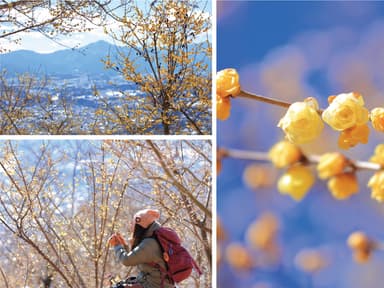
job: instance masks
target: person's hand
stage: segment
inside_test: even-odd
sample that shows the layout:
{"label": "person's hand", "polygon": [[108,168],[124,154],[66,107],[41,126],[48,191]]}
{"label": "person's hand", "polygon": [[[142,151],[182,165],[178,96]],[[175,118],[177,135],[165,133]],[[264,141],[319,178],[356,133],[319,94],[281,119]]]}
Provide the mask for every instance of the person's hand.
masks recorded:
{"label": "person's hand", "polygon": [[108,244],[113,247],[118,246],[116,245],[121,245],[125,246],[127,245],[124,239],[121,235],[122,234],[116,233],[112,235],[108,240]]}
{"label": "person's hand", "polygon": [[117,236],[120,244],[124,246],[127,246],[127,244],[124,238],[123,237],[120,233],[116,233],[115,235]]}
{"label": "person's hand", "polygon": [[112,247],[114,247],[120,244],[119,241],[119,239],[116,234],[113,234],[108,240],[108,245]]}

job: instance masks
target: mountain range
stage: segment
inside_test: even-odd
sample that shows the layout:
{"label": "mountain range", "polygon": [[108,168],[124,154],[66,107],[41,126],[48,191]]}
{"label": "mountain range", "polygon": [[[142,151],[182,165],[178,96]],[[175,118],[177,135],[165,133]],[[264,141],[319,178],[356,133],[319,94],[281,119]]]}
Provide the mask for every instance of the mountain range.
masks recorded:
{"label": "mountain range", "polygon": [[[112,61],[116,59],[116,55],[121,52],[127,55],[129,51],[129,48],[114,45],[104,41],[97,41],[86,46],[74,49],[66,49],[47,54],[42,54],[27,50],[19,50],[4,54],[0,54],[0,71],[5,69],[9,75],[16,73],[23,73],[27,72],[38,75],[53,75],[57,76],[64,75],[87,75],[91,77],[97,75],[98,77],[106,75],[116,75],[116,71],[112,69],[106,69],[102,59],[105,59],[109,54]],[[145,74],[145,60],[141,57],[134,55],[135,59],[135,64],[144,70],[140,72]],[[207,64],[210,66],[210,60],[204,57]],[[207,72],[209,74],[210,67]]]}
{"label": "mountain range", "polygon": [[105,59],[108,54],[111,54],[113,60],[113,55],[117,55],[118,51],[126,50],[128,49],[116,46],[104,41],[99,41],[80,48],[60,50],[52,53],[42,54],[27,50],[19,50],[3,54],[0,55],[0,70],[6,69],[9,74],[18,73],[23,73],[27,72],[35,74],[52,75],[69,75],[80,74],[95,75],[116,74],[116,71],[106,69],[102,59]]}

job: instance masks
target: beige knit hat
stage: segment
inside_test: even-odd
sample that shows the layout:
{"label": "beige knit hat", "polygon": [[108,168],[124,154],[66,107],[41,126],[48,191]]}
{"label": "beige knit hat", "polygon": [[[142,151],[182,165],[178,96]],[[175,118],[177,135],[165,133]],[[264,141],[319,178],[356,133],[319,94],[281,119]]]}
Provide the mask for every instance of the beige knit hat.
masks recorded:
{"label": "beige knit hat", "polygon": [[137,212],[134,216],[134,223],[137,224],[138,224],[144,228],[146,228],[152,223],[160,217],[160,214],[158,210],[149,209],[145,209]]}

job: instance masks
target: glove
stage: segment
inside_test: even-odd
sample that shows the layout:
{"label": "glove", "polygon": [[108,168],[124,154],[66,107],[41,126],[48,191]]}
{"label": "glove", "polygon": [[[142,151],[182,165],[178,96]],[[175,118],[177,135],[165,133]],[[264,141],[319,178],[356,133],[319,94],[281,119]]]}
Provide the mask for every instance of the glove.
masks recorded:
{"label": "glove", "polygon": [[127,245],[124,239],[119,233],[114,233],[108,240],[108,244],[112,247],[114,247],[118,245],[123,245],[125,248]]}

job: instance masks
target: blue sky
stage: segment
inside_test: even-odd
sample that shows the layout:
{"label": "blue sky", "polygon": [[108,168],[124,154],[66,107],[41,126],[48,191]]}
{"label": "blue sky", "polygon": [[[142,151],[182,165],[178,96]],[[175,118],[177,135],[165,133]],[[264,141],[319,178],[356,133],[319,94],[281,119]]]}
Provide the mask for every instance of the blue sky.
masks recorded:
{"label": "blue sky", "polygon": [[[234,67],[239,71],[242,88],[259,94],[291,102],[299,101],[309,96],[315,97],[323,108],[327,107],[327,96],[344,92],[357,91],[362,93],[368,109],[383,105],[384,89],[384,48],[384,2],[329,1],[217,1],[217,70]],[[260,281],[267,281],[270,286],[287,288],[306,287],[306,279],[293,264],[294,255],[302,248],[314,248],[323,250],[330,258],[330,266],[314,277],[314,287],[380,287],[383,280],[384,255],[379,251],[367,265],[357,265],[352,261],[351,254],[344,242],[350,233],[359,228],[375,238],[384,240],[384,232],[380,228],[384,218],[384,208],[370,198],[366,184],[372,173],[358,172],[360,193],[347,201],[336,201],[329,194],[325,182],[319,181],[302,202],[298,203],[278,193],[276,188],[252,190],[243,183],[242,176],[244,169],[252,162],[227,159],[223,163],[223,169],[218,178],[217,204],[218,212],[228,232],[230,241],[245,243],[245,232],[249,224],[264,211],[271,211],[277,214],[283,225],[278,237],[283,247],[284,272],[278,267],[245,273],[237,273],[226,265],[222,265],[219,271],[219,287],[250,287]],[[244,99],[233,99],[231,117],[226,121],[217,123],[217,146],[258,151],[267,151],[276,142],[283,138],[283,133],[275,126],[284,113],[283,109]],[[332,151],[340,151],[337,146],[337,132],[326,128],[318,141],[302,146],[306,152],[316,154]],[[372,155],[374,147],[384,139],[382,134],[371,132],[369,144],[356,147],[344,153],[353,159],[366,160]],[[288,272],[292,279],[284,278]]]}
{"label": "blue sky", "polygon": [[[0,39],[0,46],[11,51],[18,50],[30,50],[41,53],[50,53],[59,50],[66,49],[66,47],[80,47],[101,40],[107,41],[113,43],[113,39],[104,33],[104,29],[101,27],[96,27],[89,24],[89,28],[93,28],[91,31],[78,33],[74,33],[65,36],[61,35],[57,36],[54,42],[39,32],[26,32],[18,33],[17,37],[21,40],[17,43],[4,39]],[[210,13],[212,12],[212,8],[211,1],[200,0],[201,7],[205,12]],[[152,1],[148,0],[140,0],[136,2],[138,6],[144,8],[149,6]],[[47,13],[47,9],[40,9],[36,15],[41,15],[42,18]],[[118,31],[118,24],[112,21],[107,27],[111,28],[115,27]],[[111,3],[119,3],[120,1],[115,0]]]}

